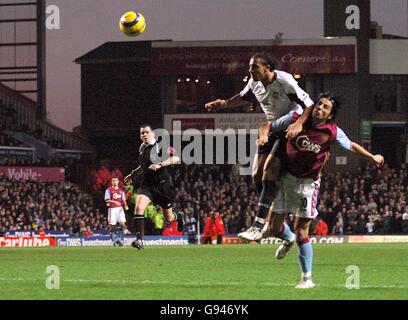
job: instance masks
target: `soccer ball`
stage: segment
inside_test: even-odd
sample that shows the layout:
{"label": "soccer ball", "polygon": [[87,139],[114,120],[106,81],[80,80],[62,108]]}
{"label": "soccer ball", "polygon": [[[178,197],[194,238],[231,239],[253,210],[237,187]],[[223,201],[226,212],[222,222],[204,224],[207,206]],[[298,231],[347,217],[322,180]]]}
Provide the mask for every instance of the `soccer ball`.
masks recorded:
{"label": "soccer ball", "polygon": [[146,26],[146,22],[144,16],[139,12],[129,11],[122,15],[122,16],[119,23],[119,27],[122,32],[129,36],[133,37],[137,36],[141,34],[145,31]]}

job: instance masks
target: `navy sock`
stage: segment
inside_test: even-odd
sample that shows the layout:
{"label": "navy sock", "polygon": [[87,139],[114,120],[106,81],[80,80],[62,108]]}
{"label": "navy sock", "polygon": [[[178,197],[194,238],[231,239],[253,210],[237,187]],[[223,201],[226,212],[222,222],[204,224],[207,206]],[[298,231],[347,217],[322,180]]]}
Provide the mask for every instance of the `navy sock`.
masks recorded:
{"label": "navy sock", "polygon": [[136,236],[138,240],[142,240],[144,236],[144,216],[142,215],[136,215],[133,217],[135,225]]}
{"label": "navy sock", "polygon": [[254,226],[260,229],[262,229],[265,223],[265,220],[268,215],[271,206],[273,201],[275,200],[278,189],[275,181],[267,180],[263,181],[262,182],[262,187],[263,185],[261,196],[260,194],[259,203],[258,202],[259,209],[258,214],[255,220]]}

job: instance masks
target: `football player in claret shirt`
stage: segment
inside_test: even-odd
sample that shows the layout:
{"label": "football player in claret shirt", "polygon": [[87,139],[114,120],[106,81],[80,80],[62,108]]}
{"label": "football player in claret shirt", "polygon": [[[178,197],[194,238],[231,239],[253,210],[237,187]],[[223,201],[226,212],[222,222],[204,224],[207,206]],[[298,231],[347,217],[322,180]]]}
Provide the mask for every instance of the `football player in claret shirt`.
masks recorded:
{"label": "football player in claret shirt", "polygon": [[257,188],[259,195],[258,214],[252,226],[247,230],[237,235],[247,241],[260,240],[271,205],[277,194],[281,167],[281,162],[275,153],[278,147],[280,139],[285,134],[276,135],[271,127],[272,123],[291,112],[303,113],[296,122],[292,123],[287,129],[287,137],[294,137],[301,131],[304,123],[309,117],[314,103],[309,96],[298,84],[291,74],[278,70],[278,62],[266,52],[260,52],[253,55],[249,62],[249,72],[251,77],[246,86],[240,93],[227,100],[219,99],[208,103],[204,106],[209,110],[214,110],[238,107],[251,102],[261,106],[267,118],[268,128],[265,135],[260,133],[257,143],[257,153],[254,160],[252,173],[253,181]]}
{"label": "football player in claret shirt", "polygon": [[140,138],[142,142],[139,149],[139,167],[123,179],[128,184],[132,182],[132,176],[141,170],[142,174],[142,181],[134,212],[134,221],[136,232],[136,240],[132,242],[132,246],[138,249],[143,249],[144,225],[144,212],[147,206],[152,202],[162,207],[166,223],[169,224],[174,221],[177,221],[178,231],[182,233],[184,222],[184,213],[178,210],[173,210],[173,200],[175,196],[175,191],[173,187],[170,183],[170,178],[166,167],[176,164],[180,162],[180,158],[174,154],[176,150],[169,145],[166,151],[169,156],[167,159],[161,162],[159,160],[163,152],[159,147],[152,128],[149,124],[145,124],[140,127]]}
{"label": "football player in claret shirt", "polygon": [[[382,155],[373,155],[358,144],[349,140],[343,130],[336,125],[334,119],[339,108],[339,101],[328,92],[320,95],[318,101],[312,110],[312,118],[303,126],[303,130],[295,138],[289,139],[279,152],[283,161],[283,171],[280,188],[270,218],[270,231],[272,235],[283,240],[282,244],[277,250],[275,255],[278,260],[285,257],[292,246],[296,242],[299,248],[298,259],[301,271],[301,280],[295,288],[306,289],[312,288],[316,285],[312,281],[312,271],[313,249],[308,237],[310,224],[318,216],[317,203],[320,187],[320,178],[323,167],[328,161],[331,144],[337,143],[343,148],[369,160],[380,166],[385,162]],[[275,130],[282,130],[299,117],[295,112],[292,118],[288,117],[275,125]],[[294,223],[294,234],[284,221],[287,214],[293,214],[295,218]]]}
{"label": "football player in claret shirt", "polygon": [[[126,201],[125,192],[119,185],[119,178],[115,176],[111,180],[111,185],[105,192],[105,202],[108,208],[108,221],[110,229],[111,237],[113,245],[123,246],[122,236],[123,238],[123,232],[126,228],[126,219],[124,209],[127,210],[129,209]],[[116,232],[116,226],[119,222],[121,229],[119,236]]]}

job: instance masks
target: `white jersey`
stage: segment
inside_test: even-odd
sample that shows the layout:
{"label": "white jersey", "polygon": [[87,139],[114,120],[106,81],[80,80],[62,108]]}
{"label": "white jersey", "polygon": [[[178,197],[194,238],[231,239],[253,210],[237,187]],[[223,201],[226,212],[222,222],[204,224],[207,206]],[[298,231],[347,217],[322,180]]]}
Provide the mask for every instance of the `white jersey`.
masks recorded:
{"label": "white jersey", "polygon": [[260,104],[269,121],[275,120],[287,114],[291,111],[294,111],[300,114],[303,112],[303,107],[308,107],[313,105],[314,103],[306,92],[300,88],[297,82],[291,74],[274,69],[275,77],[274,81],[265,88],[261,81],[255,81],[251,78],[245,88],[240,93],[241,98],[251,101],[250,96],[254,95],[257,100]]}

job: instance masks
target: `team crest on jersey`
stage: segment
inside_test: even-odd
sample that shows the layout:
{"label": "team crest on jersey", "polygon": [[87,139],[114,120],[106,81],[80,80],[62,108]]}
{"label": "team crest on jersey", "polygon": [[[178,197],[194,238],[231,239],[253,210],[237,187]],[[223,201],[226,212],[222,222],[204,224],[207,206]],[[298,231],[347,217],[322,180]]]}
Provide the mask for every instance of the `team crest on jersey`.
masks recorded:
{"label": "team crest on jersey", "polygon": [[296,139],[296,145],[300,151],[304,151],[316,153],[316,154],[320,152],[321,150],[321,146],[317,144],[312,143],[306,135],[302,135],[304,136],[298,136]]}

